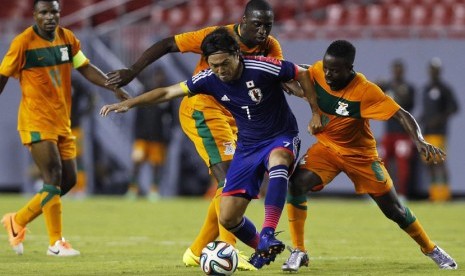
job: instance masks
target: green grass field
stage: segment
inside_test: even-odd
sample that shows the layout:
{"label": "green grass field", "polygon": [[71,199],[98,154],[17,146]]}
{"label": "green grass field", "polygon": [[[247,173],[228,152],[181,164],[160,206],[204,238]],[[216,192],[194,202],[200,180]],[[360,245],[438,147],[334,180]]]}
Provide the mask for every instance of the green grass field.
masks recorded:
{"label": "green grass field", "polygon": [[[199,198],[177,198],[151,203],[144,200],[131,202],[119,197],[93,197],[80,201],[64,198],[64,235],[82,255],[74,258],[55,258],[44,255],[49,244],[42,216],[28,226],[29,230],[25,243],[25,255],[17,256],[9,247],[5,231],[0,237],[0,275],[203,275],[199,268],[185,268],[181,259],[184,251],[196,235],[203,221],[209,201]],[[423,224],[430,236],[459,263],[458,271],[440,271],[430,259],[422,255],[417,245],[393,223],[387,220],[370,200],[326,199],[320,198],[309,201],[309,216],[306,227],[306,239],[311,258],[310,266],[298,272],[302,275],[464,275],[465,263],[465,202],[434,204],[426,202],[412,202],[408,204]],[[234,275],[282,275],[281,264],[288,256],[287,250],[272,264],[256,272],[237,271]],[[0,195],[0,214],[16,210],[22,206],[30,197]],[[249,205],[248,215],[260,228],[263,220],[263,203],[258,200]],[[278,229],[285,231],[278,236],[286,243],[291,244],[285,211]],[[253,251],[239,243],[238,248],[249,255]]]}

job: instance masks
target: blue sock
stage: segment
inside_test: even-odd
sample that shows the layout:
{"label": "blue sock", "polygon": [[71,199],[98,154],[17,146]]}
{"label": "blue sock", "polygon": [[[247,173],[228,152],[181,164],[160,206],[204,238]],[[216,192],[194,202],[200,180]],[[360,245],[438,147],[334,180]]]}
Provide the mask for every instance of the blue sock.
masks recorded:
{"label": "blue sock", "polygon": [[228,230],[236,236],[241,241],[249,246],[254,249],[258,246],[259,238],[256,228],[252,222],[248,219],[245,217],[243,217],[243,220],[236,226]]}
{"label": "blue sock", "polygon": [[287,192],[288,184],[288,166],[284,165],[278,165],[273,167],[269,171],[269,180],[268,189],[265,198],[265,218],[262,232],[270,229],[274,232],[278,224],[285,204]]}

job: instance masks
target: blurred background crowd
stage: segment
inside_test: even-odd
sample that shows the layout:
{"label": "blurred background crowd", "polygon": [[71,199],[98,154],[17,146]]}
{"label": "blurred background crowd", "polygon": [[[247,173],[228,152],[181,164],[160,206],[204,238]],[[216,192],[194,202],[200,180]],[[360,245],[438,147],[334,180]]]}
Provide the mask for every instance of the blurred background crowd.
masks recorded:
{"label": "blurred background crowd", "polygon": [[[444,168],[453,198],[465,197],[463,158],[464,147],[460,140],[465,134],[464,115],[459,108],[465,106],[465,95],[460,89],[465,86],[463,74],[465,61],[465,3],[461,0],[269,0],[275,10],[275,24],[271,33],[281,42],[285,59],[301,64],[311,64],[321,58],[329,42],[336,39],[349,39],[358,49],[354,70],[366,73],[368,79],[376,80],[381,88],[418,119],[423,130],[429,129],[428,134],[435,134],[430,122],[444,115],[440,124],[447,139],[448,160]],[[103,104],[115,101],[108,93],[95,93],[98,89],[76,75],[73,80],[74,97],[72,122],[74,131],[79,139],[79,180],[74,192],[76,197],[94,194],[146,195],[153,200],[163,197],[207,194],[212,185],[208,170],[198,156],[193,145],[180,129],[178,117],[179,102],[131,111],[125,116],[114,115],[106,119],[99,118],[98,111]],[[142,52],[156,41],[167,36],[208,26],[239,22],[247,0],[62,0],[61,25],[73,30],[81,40],[84,51],[94,64],[106,71],[122,68],[133,63]],[[18,103],[21,96],[18,81],[10,81],[0,99],[0,129],[0,192],[34,192],[41,177],[33,166],[27,151],[20,143],[16,129]],[[431,196],[432,169],[424,164],[413,146],[391,122],[373,122],[372,126],[379,143],[379,150],[399,186],[397,190],[405,199],[425,199]],[[176,83],[190,77],[198,57],[188,54],[171,54],[145,69],[142,75],[127,86],[129,93],[135,95],[154,87]],[[1,1],[0,18],[0,54],[4,55],[12,38],[32,23],[32,0]],[[299,122],[304,150],[315,140],[305,130],[310,117],[306,102],[291,96],[289,101]],[[353,195],[351,183],[343,175],[325,190],[325,195]],[[156,149],[155,156],[145,156],[139,149],[141,141],[150,141]]]}

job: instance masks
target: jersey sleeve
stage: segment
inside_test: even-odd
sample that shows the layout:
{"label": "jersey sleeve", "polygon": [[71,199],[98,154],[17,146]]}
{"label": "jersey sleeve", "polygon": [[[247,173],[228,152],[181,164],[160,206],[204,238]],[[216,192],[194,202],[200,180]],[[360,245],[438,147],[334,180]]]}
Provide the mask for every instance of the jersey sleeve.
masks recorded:
{"label": "jersey sleeve", "polygon": [[3,76],[10,77],[19,78],[20,73],[21,69],[24,65],[25,61],[25,53],[24,55],[25,50],[24,48],[25,44],[23,41],[22,37],[16,37],[12,42],[9,49],[4,57],[0,66],[0,74],[5,75]]}
{"label": "jersey sleeve", "polygon": [[284,59],[282,49],[280,44],[278,41],[278,40],[271,36],[269,36],[270,41],[269,46],[269,51],[268,56],[271,57],[281,60],[283,60]]}
{"label": "jersey sleeve", "polygon": [[293,63],[288,61],[284,61],[284,59],[281,64],[281,69],[279,75],[282,81],[286,82],[292,80],[297,80],[298,72],[298,66]]}
{"label": "jersey sleeve", "polygon": [[77,52],[77,54],[73,56],[73,66],[74,68],[78,68],[87,64],[90,62],[81,50]]}
{"label": "jersey sleeve", "polygon": [[190,52],[200,54],[202,53],[200,47],[203,40],[208,34],[217,28],[216,26],[212,26],[214,27],[209,27],[201,29],[196,31],[188,32],[176,35],[174,37],[176,44],[181,52],[183,53]]}
{"label": "jersey sleeve", "polygon": [[400,108],[400,107],[391,97],[387,95],[376,85],[372,83],[368,83],[366,86],[366,90],[362,99],[361,104],[361,115],[363,118],[381,120],[387,120],[391,118]]}
{"label": "jersey sleeve", "polygon": [[186,92],[189,97],[198,94],[208,94],[207,83],[208,85],[208,76],[212,74],[214,74],[209,70],[203,70],[186,81],[181,84],[181,86],[185,92]]}
{"label": "jersey sleeve", "polygon": [[187,81],[188,83],[187,79],[186,81],[180,82],[179,84],[186,95],[194,95],[192,94],[191,94],[189,89],[187,85]]}
{"label": "jersey sleeve", "polygon": [[322,62],[323,61],[319,60],[312,65],[308,65],[308,73],[310,76],[311,81],[315,84],[316,82],[317,84],[317,80],[320,80],[324,79],[324,73],[323,69]]}
{"label": "jersey sleeve", "polygon": [[74,34],[73,32],[69,30],[64,30],[66,31],[66,35],[71,44],[71,53],[72,57],[73,65],[74,68],[78,68],[87,64],[89,64],[89,60],[84,54],[81,49],[81,44],[79,40]]}

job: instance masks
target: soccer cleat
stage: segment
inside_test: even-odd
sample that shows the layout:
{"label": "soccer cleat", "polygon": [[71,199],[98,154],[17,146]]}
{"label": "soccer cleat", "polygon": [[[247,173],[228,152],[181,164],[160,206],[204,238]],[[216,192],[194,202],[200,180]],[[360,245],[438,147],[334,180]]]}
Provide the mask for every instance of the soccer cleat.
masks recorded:
{"label": "soccer cleat", "polygon": [[275,254],[270,255],[269,257],[265,257],[260,254],[259,252],[256,252],[252,254],[248,262],[253,265],[256,269],[261,269],[263,266],[268,265],[275,260],[276,256]]}
{"label": "soccer cleat", "polygon": [[270,256],[279,254],[284,251],[285,246],[282,242],[276,239],[275,236],[281,232],[274,233],[273,231],[269,230],[261,234],[259,243],[256,249],[256,251],[264,257],[270,257]]}
{"label": "soccer cleat", "polygon": [[151,202],[156,202],[160,200],[161,199],[161,195],[157,192],[156,191],[152,191],[147,194],[147,200]]}
{"label": "soccer cleat", "polygon": [[282,266],[282,270],[284,271],[291,272],[297,272],[301,266],[306,266],[308,267],[309,262],[309,258],[307,253],[298,249],[293,249],[289,247],[288,248],[288,249],[291,253],[290,257],[287,260]]}
{"label": "soccer cleat", "polygon": [[458,266],[454,259],[447,254],[444,250],[437,246],[436,245],[431,253],[424,253],[425,255],[429,257],[437,264],[440,269],[450,269],[450,270],[459,268],[458,267]]}
{"label": "soccer cleat", "polygon": [[70,243],[66,242],[64,238],[60,239],[62,240],[57,240],[54,245],[48,247],[47,254],[47,255],[51,256],[64,257],[72,256],[76,256],[80,255],[80,252],[72,248]]}
{"label": "soccer cleat", "polygon": [[183,263],[188,267],[196,267],[200,265],[200,257],[195,255],[190,248],[187,248],[184,254],[183,255]]}
{"label": "soccer cleat", "polygon": [[136,191],[128,190],[125,194],[124,196],[126,200],[130,201],[134,201],[137,200],[138,196],[138,192]]}
{"label": "soccer cleat", "polygon": [[14,219],[16,213],[8,213],[3,216],[3,217],[1,221],[8,234],[8,236],[9,242],[12,248],[18,255],[22,255],[24,251],[24,248],[22,243],[25,239],[26,227],[23,227],[16,223]]}
{"label": "soccer cleat", "polygon": [[241,253],[240,251],[236,250],[238,257],[238,264],[237,269],[243,271],[255,271],[258,269],[250,263],[249,262],[246,256]]}

